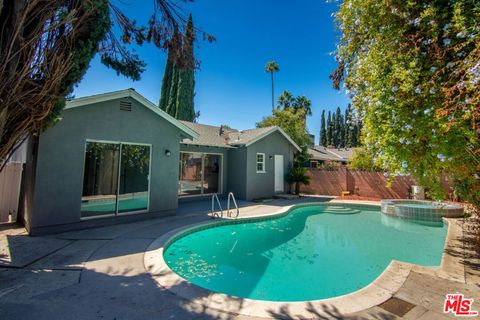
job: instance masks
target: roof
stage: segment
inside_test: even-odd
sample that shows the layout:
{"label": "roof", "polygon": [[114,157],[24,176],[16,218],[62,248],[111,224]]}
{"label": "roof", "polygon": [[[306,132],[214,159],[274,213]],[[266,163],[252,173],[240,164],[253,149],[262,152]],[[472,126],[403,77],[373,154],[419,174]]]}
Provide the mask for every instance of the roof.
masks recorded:
{"label": "roof", "polygon": [[275,132],[278,132],[284,136],[290,144],[291,144],[299,151],[301,151],[300,147],[278,126],[252,129],[240,131],[221,126],[214,126],[182,121],[180,122],[199,133],[199,137],[192,139],[184,139],[182,143],[187,144],[209,146],[229,148],[233,148],[239,146],[245,146],[247,147],[267,136]]}
{"label": "roof", "polygon": [[317,145],[309,149],[309,153],[312,160],[335,161],[348,162],[353,153],[354,148],[329,148],[322,146]]}
{"label": "roof", "polygon": [[196,139],[199,136],[197,132],[196,132],[156,106],[156,105],[131,88],[129,89],[123,90],[88,96],[75,99],[71,100],[66,103],[65,109],[69,109],[107,101],[109,101],[124,98],[131,98],[135,100],[145,107],[176,127],[182,131],[184,137]]}
{"label": "roof", "polygon": [[220,134],[221,127],[208,125],[200,124],[184,121],[179,121],[183,124],[198,133],[198,137],[191,139],[185,139],[181,142],[185,144],[190,144],[208,146],[218,147],[235,148],[228,145],[225,140],[225,136]]}

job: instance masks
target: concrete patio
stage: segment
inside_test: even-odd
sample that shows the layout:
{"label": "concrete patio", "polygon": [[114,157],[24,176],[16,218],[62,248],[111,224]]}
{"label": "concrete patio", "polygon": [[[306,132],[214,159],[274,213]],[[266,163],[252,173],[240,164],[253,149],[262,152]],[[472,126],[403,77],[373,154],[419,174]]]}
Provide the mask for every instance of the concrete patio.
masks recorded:
{"label": "concrete patio", "polygon": [[[229,319],[256,319],[203,307],[185,300],[158,286],[144,267],[144,253],[152,242],[172,229],[191,224],[211,220],[207,214],[211,205],[210,200],[181,203],[177,216],[41,237],[28,237],[22,227],[3,228],[0,232],[0,319]],[[475,299],[474,308],[480,310],[480,274],[478,257],[472,254],[463,239],[469,236],[467,227],[468,223],[457,221],[459,228],[464,230],[463,236],[458,237],[447,247],[446,258],[463,276],[455,278],[448,269],[440,272],[424,268],[412,268],[406,281],[390,300],[378,306],[353,314],[340,314],[338,310],[327,307],[311,311],[315,319],[434,319],[453,318],[452,314],[446,315],[442,313],[445,294],[458,292]],[[275,212],[283,206],[297,203],[330,200],[323,198],[303,198],[296,200],[275,200],[263,203],[240,202],[240,216],[251,216]],[[271,318],[296,318],[289,309],[285,309],[280,312],[271,313]]]}

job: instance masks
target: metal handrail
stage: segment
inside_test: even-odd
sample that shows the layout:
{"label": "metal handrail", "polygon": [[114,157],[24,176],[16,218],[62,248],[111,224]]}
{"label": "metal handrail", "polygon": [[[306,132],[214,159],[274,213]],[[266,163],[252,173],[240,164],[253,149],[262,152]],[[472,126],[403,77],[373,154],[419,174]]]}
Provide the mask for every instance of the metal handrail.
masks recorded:
{"label": "metal handrail", "polygon": [[[213,194],[212,197],[212,202],[211,217],[214,218],[222,218],[223,216],[223,210],[221,205],[217,194]],[[220,215],[214,210],[215,208],[215,198],[216,200],[220,210]]]}
{"label": "metal handrail", "polygon": [[239,209],[237,204],[233,193],[231,191],[228,195],[227,204],[227,213],[228,217],[231,217],[230,204],[230,199],[231,197],[236,209],[236,213],[235,218],[238,218],[239,214]]}

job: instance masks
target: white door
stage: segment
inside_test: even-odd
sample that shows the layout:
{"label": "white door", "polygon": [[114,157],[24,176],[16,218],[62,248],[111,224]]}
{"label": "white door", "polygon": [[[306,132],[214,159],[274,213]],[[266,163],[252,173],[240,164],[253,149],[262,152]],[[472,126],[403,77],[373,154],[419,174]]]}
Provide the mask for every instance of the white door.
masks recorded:
{"label": "white door", "polygon": [[283,192],[284,190],[284,156],[282,155],[276,155],[274,156],[275,184],[275,192]]}

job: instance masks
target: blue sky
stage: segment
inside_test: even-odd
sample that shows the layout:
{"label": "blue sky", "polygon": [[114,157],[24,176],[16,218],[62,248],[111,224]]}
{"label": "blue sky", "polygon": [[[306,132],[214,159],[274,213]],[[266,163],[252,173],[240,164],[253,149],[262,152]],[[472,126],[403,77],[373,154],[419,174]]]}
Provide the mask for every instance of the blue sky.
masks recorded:
{"label": "blue sky", "polygon": [[[295,95],[306,95],[312,102],[313,115],[307,122],[308,130],[318,138],[322,109],[334,110],[338,106],[344,109],[349,100],[345,95],[333,89],[328,75],[335,69],[334,59],[329,53],[335,49],[336,38],[332,15],[337,5],[321,0],[304,0],[295,2],[284,0],[263,0],[259,1],[237,0],[197,0],[182,6],[187,14],[191,11],[196,26],[214,35],[217,39],[215,43],[199,42],[196,51],[197,57],[201,62],[201,67],[196,73],[196,85],[195,108],[201,112],[198,122],[213,125],[227,124],[234,128],[241,129],[252,128],[263,117],[271,113],[271,87],[270,76],[264,72],[265,62],[275,59],[281,68],[275,75],[275,92],[277,97],[283,90],[289,90]],[[133,87],[153,103],[158,103],[161,82],[165,64],[166,54],[152,45],[146,45],[136,50],[148,65],[140,81],[135,82],[117,74],[102,65],[97,57],[93,60],[87,73],[73,93],[77,97]],[[123,0],[119,5],[129,16],[141,22],[148,20],[154,0]]]}

